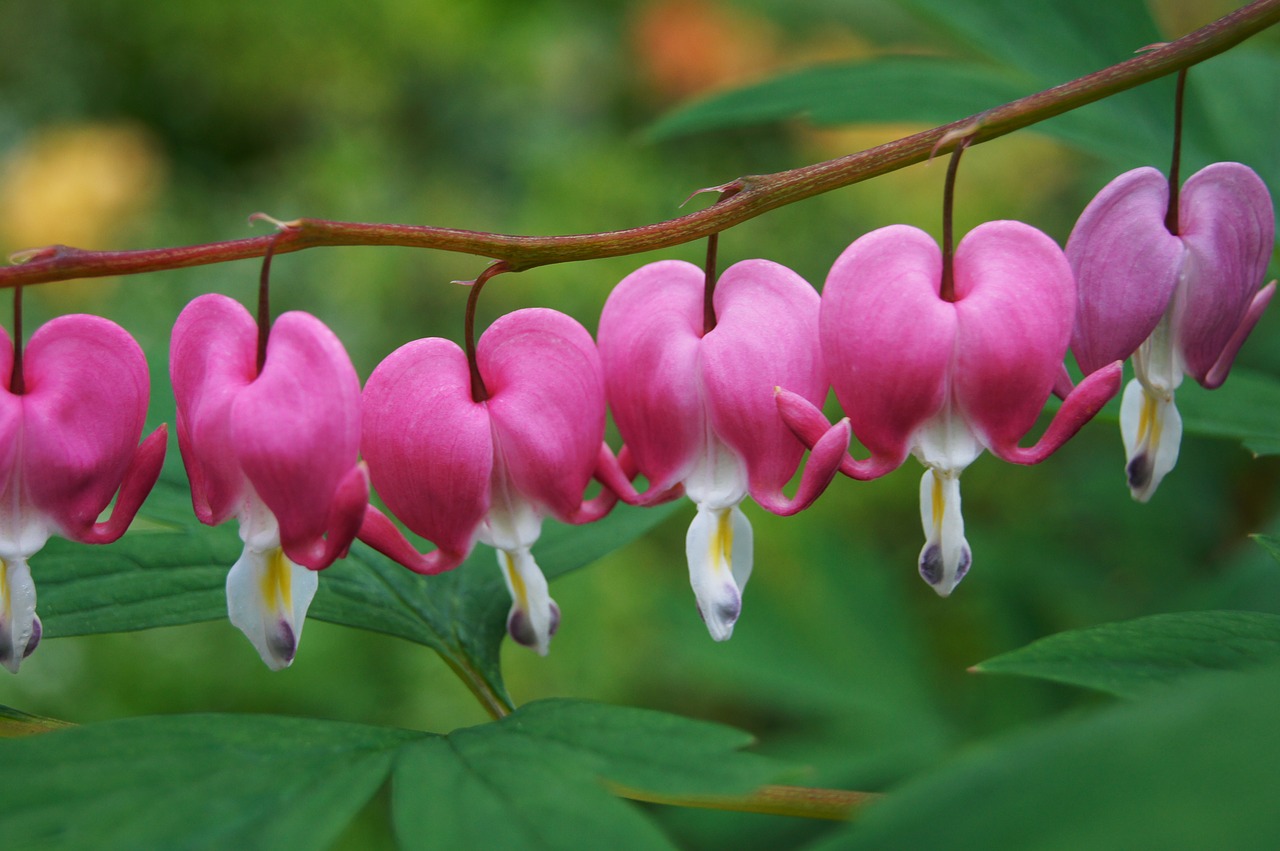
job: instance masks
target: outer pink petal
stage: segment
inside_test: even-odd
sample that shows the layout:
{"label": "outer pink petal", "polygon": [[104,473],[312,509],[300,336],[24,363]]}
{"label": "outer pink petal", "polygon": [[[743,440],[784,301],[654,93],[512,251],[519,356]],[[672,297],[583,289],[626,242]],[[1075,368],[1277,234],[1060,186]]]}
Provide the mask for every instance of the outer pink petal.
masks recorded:
{"label": "outer pink petal", "polygon": [[1274,244],[1275,226],[1272,203],[1265,184],[1251,169],[1238,163],[1213,163],[1187,180],[1180,195],[1180,234],[1188,249],[1174,314],[1175,339],[1184,359],[1186,372],[1203,383],[1246,317],[1256,292],[1262,283]]}
{"label": "outer pink petal", "polygon": [[518,492],[560,519],[567,520],[577,513],[596,465],[604,435],[605,399],[599,356],[590,334],[574,319],[551,309],[535,308],[517,311],[497,319],[482,336],[477,346],[477,362],[489,396],[487,404],[495,433],[495,449],[504,455],[506,470]]}
{"label": "outer pink petal", "polygon": [[780,418],[775,400],[775,388],[782,387],[820,406],[829,387],[818,338],[819,298],[812,286],[786,267],[766,260],[749,260],[732,265],[719,279],[715,292],[716,327],[703,338],[700,348],[704,390],[713,431],[746,462],[751,495],[762,505],[780,500],[782,487],[793,477],[805,448]]}
{"label": "outer pink petal", "polygon": [[430,540],[442,550],[457,553],[470,553],[478,527],[489,510],[489,481],[494,460],[489,413],[484,405],[472,401],[467,356],[450,340],[430,338],[411,342],[394,351],[374,371],[364,387],[361,449],[374,486],[390,510],[414,532]]}
{"label": "outer pink petal", "polygon": [[1057,243],[1036,229],[1020,222],[997,221],[978,226],[963,239],[955,252],[956,307],[959,323],[952,391],[962,414],[986,446],[1013,444],[1031,429],[1057,380],[1073,327],[1076,291],[1070,267]]}
{"label": "outer pink petal", "polygon": [[646,265],[622,280],[609,296],[602,313],[598,336],[608,401],[619,430],[636,463],[655,491],[669,488],[686,478],[705,440],[706,416],[697,367],[699,344],[702,336],[704,271],[684,261],[667,260]]}
{"label": "outer pink petal", "polygon": [[824,287],[820,318],[820,332],[823,354],[837,396],[857,436],[872,453],[873,467],[897,467],[906,458],[914,431],[946,403],[948,388],[947,376],[955,342],[956,310],[940,298],[941,252],[932,238],[921,230],[902,224],[876,230],[858,239],[836,260]]}
{"label": "outer pink petal", "polygon": [[358,377],[341,342],[319,319],[300,311],[282,314],[272,326],[262,373],[238,394],[231,409],[231,434],[243,472],[279,524],[282,549],[294,562],[316,569],[326,567],[346,551],[359,526],[369,491],[362,472],[355,472],[360,445],[361,395]]}
{"label": "outer pink petal", "polygon": [[239,393],[257,377],[257,323],[237,301],[219,294],[206,294],[195,299],[180,313],[171,336],[170,373],[177,406],[176,424],[180,449],[191,485],[193,506],[198,519],[209,525],[218,525],[238,513],[246,495],[246,482],[231,435],[231,407]]}
{"label": "outer pink petal", "polygon": [[1129,171],[1112,180],[1085,208],[1067,242],[1066,253],[1078,286],[1078,304],[1071,348],[1081,368],[1086,375],[1111,362],[1128,358],[1157,326],[1172,297],[1184,253],[1182,242],[1164,227],[1169,195],[1166,177],[1154,168],[1144,167]]}
{"label": "outer pink petal", "polygon": [[5,392],[0,393],[0,535],[14,518],[7,516],[9,507],[15,505],[16,494],[11,493],[12,476],[18,453],[18,437],[22,420],[22,398],[9,392],[13,358],[12,340],[4,329],[0,327],[0,385]]}
{"label": "outer pink petal", "polygon": [[37,330],[26,349],[24,358],[23,443],[20,461],[24,487],[32,505],[55,522],[63,534],[74,539],[87,534],[115,494],[132,461],[142,429],[149,397],[149,376],[143,353],[131,336],[116,324],[96,316],[72,315],[54,319]]}

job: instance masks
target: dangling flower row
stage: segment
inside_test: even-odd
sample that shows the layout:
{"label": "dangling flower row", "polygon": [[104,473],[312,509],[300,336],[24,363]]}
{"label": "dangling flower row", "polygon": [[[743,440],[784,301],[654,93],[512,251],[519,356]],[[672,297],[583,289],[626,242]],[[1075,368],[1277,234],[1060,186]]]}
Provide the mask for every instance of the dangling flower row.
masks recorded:
{"label": "dangling flower row", "polygon": [[[732,635],[753,561],[752,530],[739,505],[748,495],[769,512],[788,515],[810,506],[838,473],[863,481],[887,474],[913,454],[925,465],[919,500],[925,539],[917,569],[938,594],[949,595],[972,565],[960,507],[959,475],[986,449],[1010,463],[1037,464],[1059,448],[1119,390],[1122,359],[1134,357],[1136,377],[1121,404],[1128,476],[1135,498],[1145,501],[1175,461],[1181,427],[1171,396],[1185,372],[1210,389],[1220,384],[1275,288],[1259,288],[1275,235],[1270,197],[1256,174],[1240,164],[1221,162],[1188,179],[1172,216],[1168,186],[1158,172],[1143,168],[1117,178],[1086,208],[1064,252],[1047,235],[1018,221],[988,222],[969,233],[949,257],[923,231],[899,224],[859,237],[834,263],[821,295],[792,271],[764,259],[739,262],[720,277],[678,260],[648,264],[619,283],[604,307],[596,343],[578,321],[551,309],[523,309],[493,322],[471,354],[443,338],[422,339],[398,348],[376,368],[363,389],[338,337],[309,313],[284,313],[272,326],[221,294],[198,297],[177,318],[170,353],[179,443],[198,519],[212,526],[236,517],[245,549],[226,579],[229,616],[274,670],[292,663],[319,571],[345,555],[356,537],[419,574],[456,568],[479,542],[492,546],[513,601],[506,624],[513,639],[544,654],[561,616],[532,553],[545,516],[580,524],[602,518],[619,501],[644,507],[686,495],[697,505],[685,548],[697,609],[715,640]],[[0,662],[15,672],[41,636],[28,560],[53,533],[91,544],[122,535],[160,472],[167,434],[163,426],[139,445],[149,387],[143,354],[126,332],[103,318],[68,315],[38,329],[25,353],[0,344],[0,431]],[[1030,447],[1021,445],[1053,391],[1065,398],[1045,433]],[[436,546],[424,555],[369,500],[371,485],[402,524]],[[608,408],[625,443],[616,456],[603,439]],[[846,415],[832,427],[820,409],[831,388]],[[1062,363],[1069,346],[1085,376],[1074,389]],[[854,435],[870,453],[864,460],[848,455]],[[810,451],[793,497],[783,493]],[[598,497],[584,498],[593,478],[602,485]],[[110,520],[97,519],[115,496]]]}

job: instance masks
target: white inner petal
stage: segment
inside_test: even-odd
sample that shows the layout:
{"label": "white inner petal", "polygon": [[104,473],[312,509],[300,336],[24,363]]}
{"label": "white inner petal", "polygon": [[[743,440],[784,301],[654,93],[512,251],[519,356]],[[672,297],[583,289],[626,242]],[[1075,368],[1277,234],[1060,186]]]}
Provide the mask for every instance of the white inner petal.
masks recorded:
{"label": "white inner petal", "polygon": [[558,607],[549,595],[548,583],[527,547],[511,550],[499,549],[496,554],[501,571],[513,601],[508,617],[508,631],[514,640],[533,649],[541,655],[547,655],[550,640],[558,627],[560,615]]}
{"label": "white inner petal", "polygon": [[1162,480],[1176,465],[1182,432],[1181,416],[1176,408],[1173,389],[1153,389],[1136,377],[1126,387],[1121,403],[1120,422],[1126,457],[1126,472],[1133,499],[1146,503],[1155,492]]}
{"label": "white inner petal", "polygon": [[708,427],[704,440],[703,451],[696,460],[693,469],[684,481],[686,494],[694,503],[711,510],[728,509],[740,503],[748,494],[748,480],[746,466],[742,459],[716,435]]}
{"label": "white inner petal", "polygon": [[0,561],[0,663],[16,674],[27,651],[33,632],[35,620],[36,592],[26,560],[21,557]]}
{"label": "white inner petal", "polygon": [[927,421],[913,436],[912,453],[926,466],[942,471],[958,475],[983,452],[983,446],[963,418],[952,413],[952,406],[949,402],[944,409]]}
{"label": "white inner petal", "polygon": [[280,548],[278,529],[275,518],[255,496],[249,502],[257,504],[242,514],[240,533],[246,544],[241,555],[228,574],[226,585],[229,620],[250,639],[265,664],[274,671],[290,666],[296,653],[308,608],[318,587],[318,573],[292,562]]}
{"label": "white inner petal", "polygon": [[736,505],[725,508],[714,508],[701,503],[687,534],[686,549],[691,582],[699,612],[714,640],[721,641],[730,638],[741,610],[743,589],[751,573],[753,557],[752,529],[746,517]]}
{"label": "white inner petal", "polygon": [[919,559],[919,569],[922,577],[941,596],[948,596],[968,571],[972,560],[971,551],[965,538],[958,473],[934,470],[930,467],[923,475],[920,488],[920,505],[922,525],[926,540]]}

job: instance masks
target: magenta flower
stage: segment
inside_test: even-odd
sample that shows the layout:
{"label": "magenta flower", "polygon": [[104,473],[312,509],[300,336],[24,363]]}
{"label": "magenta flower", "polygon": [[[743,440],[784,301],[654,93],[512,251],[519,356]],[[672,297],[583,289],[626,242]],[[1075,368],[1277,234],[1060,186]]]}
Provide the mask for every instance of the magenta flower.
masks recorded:
{"label": "magenta flower", "polygon": [[[14,354],[9,336],[0,328],[0,378],[6,386],[0,396],[0,540],[0,663],[16,674],[23,659],[34,650],[42,635],[28,560],[55,534],[84,543],[109,543],[122,536],[157,479],[166,452],[167,428],[162,425],[139,445],[149,396],[149,376],[143,353],[131,336],[116,324],[96,316],[72,315],[53,319],[35,332],[24,352],[20,389],[10,385]],[[97,521],[114,496],[117,500],[109,520]]]}
{"label": "magenta flower", "polygon": [[602,313],[598,336],[610,406],[630,458],[649,481],[649,493],[666,491],[681,484],[698,509],[685,541],[690,575],[699,613],[716,641],[729,638],[741,609],[741,593],[753,568],[752,528],[738,506],[748,493],[767,511],[788,515],[807,507],[828,484],[848,446],[849,431],[837,428],[819,444],[792,499],[781,490],[795,474],[805,448],[781,421],[774,403],[774,387],[785,384],[811,403],[821,404],[830,386],[817,341],[819,297],[809,284],[786,268],[762,259],[738,263],[724,272],[714,291],[715,327],[704,333],[704,271],[680,260],[650,263],[625,278],[610,295]]}
{"label": "magenta flower", "polygon": [[[605,405],[598,353],[588,332],[571,317],[549,309],[524,309],[499,318],[481,335],[475,356],[488,399],[474,400],[467,356],[454,342],[439,338],[420,339],[398,348],[375,369],[366,385],[363,402],[364,434],[362,448],[374,486],[392,513],[411,530],[438,546],[429,556],[416,552],[386,516],[371,508],[360,533],[363,540],[416,572],[432,575],[458,566],[479,541],[496,548],[498,563],[513,600],[506,625],[514,640],[545,655],[559,621],[559,611],[531,551],[547,514],[566,523],[585,523],[603,516],[617,500],[608,489],[596,500],[583,502],[584,491],[594,474],[616,480],[622,474],[604,446]],[[597,468],[612,461],[609,474]]]}
{"label": "magenta flower", "polygon": [[1127,385],[1121,407],[1121,426],[1126,452],[1126,469],[1133,498],[1145,503],[1176,463],[1182,428],[1173,395],[1185,372],[1210,390],[1224,383],[1234,359],[1274,293],[1274,283],[1259,290],[1274,243],[1274,213],[1267,188],[1250,168],[1230,162],[1212,164],[1186,180],[1178,196],[1176,235],[1166,225],[1169,183],[1155,168],[1137,168],[1114,179],[1086,206],[1065,248],[1079,286],[1079,307],[1071,348],[1086,375],[1104,363],[1133,356],[1136,377]]}
{"label": "magenta flower", "polygon": [[190,482],[195,513],[204,524],[217,525],[235,516],[245,548],[226,579],[229,619],[249,638],[266,664],[275,671],[288,666],[294,659],[306,612],[317,587],[316,572],[345,555],[361,523],[368,500],[368,473],[357,461],[360,436],[360,384],[340,340],[316,318],[303,312],[284,313],[272,326],[261,371],[257,363],[258,323],[237,301],[213,293],[195,299],[180,313],[173,332],[169,366],[176,399],[179,444]]}
{"label": "magenta flower", "polygon": [[[947,596],[969,570],[972,554],[965,538],[959,490],[959,474],[987,448],[1003,460],[1023,464],[1039,463],[1069,439],[1119,389],[1120,363],[1103,367],[1070,394],[1039,441],[1027,449],[1018,444],[1036,422],[1059,373],[1073,325],[1076,286],[1059,246],[1038,230],[1016,221],[995,221],[978,226],[961,241],[954,254],[954,301],[941,297],[942,255],[934,240],[921,230],[903,225],[882,228],[855,241],[834,263],[822,295],[821,339],[836,395],[871,457],[860,462],[847,457],[840,469],[854,478],[871,479],[895,469],[912,453],[927,467],[921,484],[920,507],[926,542],[919,559],[920,574],[940,595]],[[791,392],[781,392],[777,403],[788,423],[808,444],[818,440],[828,426],[820,411]]]}

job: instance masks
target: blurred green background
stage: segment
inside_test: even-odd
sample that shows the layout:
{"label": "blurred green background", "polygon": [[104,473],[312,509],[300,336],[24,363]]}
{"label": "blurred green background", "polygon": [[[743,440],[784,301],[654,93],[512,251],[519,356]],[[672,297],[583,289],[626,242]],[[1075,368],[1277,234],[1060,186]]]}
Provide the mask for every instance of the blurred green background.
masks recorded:
{"label": "blurred green background", "polygon": [[[429,224],[513,233],[546,234],[606,230],[673,218],[690,192],[746,174],[778,171],[868,147],[916,128],[905,124],[820,129],[803,120],[651,141],[644,129],[688,99],[806,65],[897,52],[956,53],[956,40],[891,0],[647,0],[571,1],[320,0],[49,3],[2,0],[0,36],[0,251],[60,242],[87,248],[140,248],[228,239],[265,232],[244,223],[248,213]],[[733,640],[718,646],[704,634],[687,582],[682,543],[691,505],[651,535],[552,586],[565,616],[548,659],[507,646],[506,679],[517,702],[548,696],[586,697],[722,720],[757,734],[761,750],[805,767],[795,782],[875,791],[924,768],[978,738],[1101,699],[1066,687],[965,674],[967,666],[1052,632],[1150,613],[1222,607],[1280,612],[1280,574],[1247,533],[1275,532],[1280,463],[1251,457],[1237,444],[1187,436],[1179,464],[1150,505],[1134,505],[1125,489],[1115,420],[1095,423],[1040,468],[1015,468],[986,456],[964,474],[965,513],[975,568],[951,600],[938,599],[919,579],[918,464],[867,485],[840,479],[811,511],[785,520],[748,507],[756,537],[756,569]],[[80,722],[138,714],[204,711],[276,712],[446,731],[487,718],[447,668],[423,647],[311,621],[293,668],[272,675],[229,623],[46,642],[18,676],[0,678],[0,704]],[[479,258],[401,249],[341,247],[281,256],[273,266],[274,307],[313,311],[343,338],[363,379],[390,350],[422,335],[461,338],[465,289],[448,285],[482,270]],[[760,255],[790,266],[819,287],[833,258],[858,234],[901,220],[938,232],[942,163],[907,170],[764,215],[721,237],[721,264]],[[1027,131],[972,149],[960,170],[958,231],[989,218],[1022,218],[1064,242],[1077,213],[1119,166]],[[163,398],[169,328],[184,303],[203,291],[252,299],[259,265],[247,262],[128,278],[51,284],[27,291],[27,332],[62,311],[98,312],[119,321],[143,343]],[[611,285],[641,263],[669,256],[701,262],[701,244],[648,255],[550,267],[500,278],[484,292],[482,322],[524,305],[555,306],[593,328]],[[688,847],[778,847],[824,830],[824,826],[770,818],[662,811],[667,828]],[[1167,39],[1231,9],[1233,2],[1177,2],[1152,6]],[[1241,366],[1280,372],[1279,320],[1273,308],[1240,357]],[[357,846],[378,834],[373,815],[347,838]],[[1143,97],[1171,100],[1171,80],[1149,85]],[[1124,167],[1166,163],[1166,147]],[[1271,33],[1249,48],[1276,53]]]}

